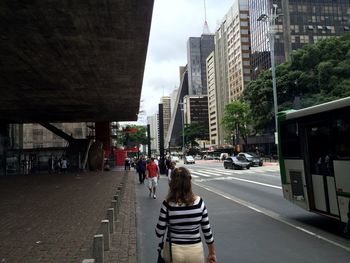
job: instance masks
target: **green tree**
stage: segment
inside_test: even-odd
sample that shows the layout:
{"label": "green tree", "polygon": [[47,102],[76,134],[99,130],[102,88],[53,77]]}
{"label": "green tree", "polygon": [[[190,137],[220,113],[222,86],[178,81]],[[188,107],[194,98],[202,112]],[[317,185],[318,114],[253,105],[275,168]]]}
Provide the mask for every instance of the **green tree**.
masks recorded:
{"label": "green tree", "polygon": [[119,129],[120,125],[116,123],[116,127],[119,128],[114,132],[117,133],[113,136],[116,138],[116,143],[119,147],[124,145],[128,147],[135,147],[135,146],[139,147],[139,145],[143,145],[147,144],[147,138],[148,140],[147,133],[147,129],[145,126],[137,125],[128,125],[122,129]]}
{"label": "green tree", "polygon": [[143,145],[147,144],[147,129],[145,126],[135,125],[129,125],[125,128],[130,129],[136,129],[136,132],[128,132],[127,135],[127,139],[129,143],[139,146],[139,145]]}
{"label": "green tree", "polygon": [[246,103],[238,101],[233,101],[225,106],[224,115],[221,123],[229,136],[230,134],[233,143],[237,137],[237,133],[243,140],[247,146],[247,138],[250,133],[249,126],[251,122],[250,119],[250,112],[249,105]]}
{"label": "green tree", "polygon": [[196,146],[198,146],[197,140],[202,139],[204,134],[204,138],[206,136],[208,136],[208,131],[202,126],[196,123],[192,123],[190,124],[186,124],[184,128],[184,132],[183,136],[185,136],[185,143],[187,147],[192,148]]}
{"label": "green tree", "polygon": [[[350,34],[344,36],[324,39],[314,44],[307,45],[293,52],[290,61],[277,66],[276,71],[276,81],[277,91],[278,111],[295,108],[303,108],[340,98],[350,96]],[[251,114],[253,121],[253,125],[256,131],[264,131],[269,127],[274,128],[274,123],[273,96],[272,87],[271,70],[263,71],[256,80],[250,82],[244,92],[243,99],[250,104]],[[300,101],[300,103],[295,102]]]}

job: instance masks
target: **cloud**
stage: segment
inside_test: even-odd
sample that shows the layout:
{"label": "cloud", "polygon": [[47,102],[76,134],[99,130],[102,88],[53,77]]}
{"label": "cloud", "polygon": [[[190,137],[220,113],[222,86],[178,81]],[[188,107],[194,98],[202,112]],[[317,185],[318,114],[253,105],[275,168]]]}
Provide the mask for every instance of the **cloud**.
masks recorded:
{"label": "cloud", "polygon": [[[150,116],[157,113],[161,96],[168,95],[180,84],[179,67],[187,65],[187,41],[189,37],[199,37],[202,33],[205,19],[204,8],[204,0],[156,0],[154,6],[149,45],[147,55],[142,91],[141,97],[142,101],[140,109],[145,112],[146,115]],[[234,1],[230,0],[206,0],[207,12],[207,20],[210,29],[213,33],[217,26],[217,22],[221,20],[228,11]],[[147,118],[143,117],[139,122],[143,122]]]}

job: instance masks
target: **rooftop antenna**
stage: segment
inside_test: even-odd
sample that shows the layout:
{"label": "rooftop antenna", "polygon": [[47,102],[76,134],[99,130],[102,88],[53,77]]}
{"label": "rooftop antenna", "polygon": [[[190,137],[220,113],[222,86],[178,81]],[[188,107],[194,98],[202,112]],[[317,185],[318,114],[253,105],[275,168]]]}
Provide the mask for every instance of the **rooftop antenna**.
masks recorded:
{"label": "rooftop antenna", "polygon": [[203,34],[210,34],[209,26],[208,25],[207,21],[206,6],[206,0],[204,0],[204,12],[205,20],[203,28]]}

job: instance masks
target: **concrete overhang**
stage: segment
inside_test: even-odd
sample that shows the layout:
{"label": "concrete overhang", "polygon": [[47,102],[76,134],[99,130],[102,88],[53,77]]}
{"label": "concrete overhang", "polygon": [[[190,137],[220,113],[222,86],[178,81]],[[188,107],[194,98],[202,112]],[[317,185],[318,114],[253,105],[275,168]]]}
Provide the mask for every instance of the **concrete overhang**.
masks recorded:
{"label": "concrete overhang", "polygon": [[154,0],[42,0],[38,1],[4,0],[0,4],[0,122],[37,122],[41,121],[56,122],[104,121],[136,121],[139,109],[141,92]]}

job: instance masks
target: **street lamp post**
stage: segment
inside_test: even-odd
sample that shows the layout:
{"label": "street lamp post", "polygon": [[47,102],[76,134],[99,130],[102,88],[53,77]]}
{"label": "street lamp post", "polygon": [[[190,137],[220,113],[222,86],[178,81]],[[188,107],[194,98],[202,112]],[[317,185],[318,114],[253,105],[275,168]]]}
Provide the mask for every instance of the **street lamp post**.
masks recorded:
{"label": "street lamp post", "polygon": [[275,143],[277,144],[278,123],[277,120],[278,107],[277,100],[276,78],[275,63],[275,46],[274,48],[275,40],[275,33],[276,33],[275,29],[276,19],[282,14],[277,14],[277,4],[273,4],[273,9],[271,9],[270,14],[270,15],[263,14],[256,20],[259,21],[268,22],[269,24],[268,29],[268,33],[270,45],[270,49],[271,69],[272,74],[273,96],[274,110],[275,120]]}

